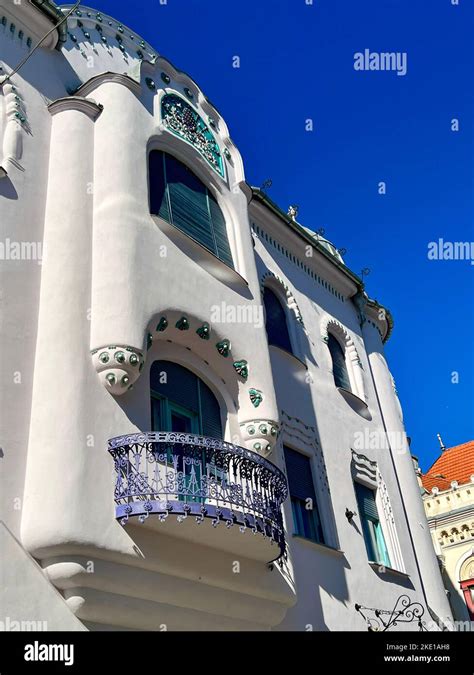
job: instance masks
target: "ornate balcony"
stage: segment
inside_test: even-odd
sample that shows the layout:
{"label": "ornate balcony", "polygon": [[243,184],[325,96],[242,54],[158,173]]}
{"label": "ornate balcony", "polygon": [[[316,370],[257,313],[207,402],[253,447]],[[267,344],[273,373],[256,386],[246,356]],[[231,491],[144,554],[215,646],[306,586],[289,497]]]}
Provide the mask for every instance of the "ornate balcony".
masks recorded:
{"label": "ornate balcony", "polygon": [[[109,451],[114,459],[117,477],[115,489],[116,517],[124,526],[133,517],[148,525],[173,521],[178,524],[172,530],[172,534],[236,552],[258,559],[271,558],[270,563],[281,558],[286,551],[281,506],[288,494],[287,479],[278,468],[260,455],[241,447],[212,438],[173,432],[151,432],[118,437],[109,440]],[[218,526],[231,532],[250,533],[261,536],[236,540],[232,534],[215,535]],[[269,550],[268,544],[278,546],[277,556]],[[197,532],[194,525],[206,523],[205,527]]]}

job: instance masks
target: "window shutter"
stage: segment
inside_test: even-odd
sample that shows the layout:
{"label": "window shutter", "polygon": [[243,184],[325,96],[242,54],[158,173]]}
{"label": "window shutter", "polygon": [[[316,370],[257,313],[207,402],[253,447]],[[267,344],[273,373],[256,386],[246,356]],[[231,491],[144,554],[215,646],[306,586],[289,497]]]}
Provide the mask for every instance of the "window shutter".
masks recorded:
{"label": "window shutter", "polygon": [[377,510],[374,491],[359,483],[355,483],[355,489],[360,512],[360,516],[373,521],[379,521],[378,511]]}
{"label": "window shutter", "polygon": [[[150,385],[152,390],[173,402],[190,410],[197,414],[199,411],[199,402],[197,386],[197,377],[192,372],[177,364],[167,361],[155,361],[151,367],[150,376]],[[166,382],[161,382],[160,380],[163,373],[166,373]]]}
{"label": "window shutter", "polygon": [[166,174],[171,210],[172,223],[195,240],[217,255],[217,251],[212,233],[207,198],[207,189],[183,164],[170,156],[166,154]]}
{"label": "window shutter", "polygon": [[228,265],[233,268],[233,261],[228,239],[225,218],[216,200],[202,181],[189,169],[177,159],[161,151],[154,150],[149,154],[150,212],[169,222],[200,244]]}
{"label": "window shutter", "polygon": [[292,351],[290,339],[288,331],[285,312],[280,302],[274,292],[265,286],[264,293],[264,302],[266,318],[266,328],[269,344],[277,346],[291,353]]}
{"label": "window shutter", "polygon": [[198,380],[201,410],[202,430],[202,435],[220,439],[223,437],[219,403],[210,389],[202,381]]}
{"label": "window shutter", "polygon": [[228,265],[233,268],[233,262],[227,235],[226,223],[223,214],[214,197],[208,192],[210,216],[213,229],[215,242],[217,250],[217,256]]}
{"label": "window shutter", "polygon": [[290,492],[291,496],[304,500],[311,498],[316,505],[316,498],[312,474],[310,461],[308,457],[287,447],[284,447],[285,459]]}
{"label": "window shutter", "polygon": [[[203,435],[219,439],[223,437],[219,402],[209,387],[189,370],[175,363],[163,360],[153,362],[150,372],[150,387],[152,391],[160,395],[169,401],[197,414],[200,421],[201,431]],[[151,410],[156,410],[154,424],[159,423],[159,406]],[[166,373],[166,382],[161,382],[163,373]],[[152,406],[158,404],[152,403]]]}
{"label": "window shutter", "polygon": [[334,379],[336,386],[351,391],[351,387],[346,365],[344,351],[338,340],[331,334],[328,335],[328,347],[332,358]]}
{"label": "window shutter", "polygon": [[149,172],[150,194],[150,212],[162,218],[170,223],[170,216],[164,164],[164,156],[162,152],[156,151],[151,151],[149,158]]}

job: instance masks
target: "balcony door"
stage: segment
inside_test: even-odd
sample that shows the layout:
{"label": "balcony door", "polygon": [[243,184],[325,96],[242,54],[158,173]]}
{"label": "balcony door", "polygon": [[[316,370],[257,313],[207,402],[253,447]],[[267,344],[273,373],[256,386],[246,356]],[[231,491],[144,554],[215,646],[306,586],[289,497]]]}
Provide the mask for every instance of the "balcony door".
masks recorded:
{"label": "balcony door", "polygon": [[[196,375],[180,365],[166,361],[155,361],[152,366],[150,376],[152,431],[168,431],[201,435],[222,439],[222,429],[219,403],[209,387]],[[217,477],[220,473],[212,465],[207,463],[205,450],[194,456],[192,463],[184,461],[185,449],[176,445],[168,450],[168,463],[172,464],[173,458],[178,464],[178,469],[184,473],[185,493],[176,495],[181,502],[204,502],[203,498],[192,493],[202,488],[201,476],[206,475]]]}
{"label": "balcony door", "polygon": [[210,388],[196,375],[184,367],[169,361],[155,361],[151,367],[150,378],[151,404],[151,422],[153,431],[171,431],[197,434],[222,439],[222,427],[219,403]]}

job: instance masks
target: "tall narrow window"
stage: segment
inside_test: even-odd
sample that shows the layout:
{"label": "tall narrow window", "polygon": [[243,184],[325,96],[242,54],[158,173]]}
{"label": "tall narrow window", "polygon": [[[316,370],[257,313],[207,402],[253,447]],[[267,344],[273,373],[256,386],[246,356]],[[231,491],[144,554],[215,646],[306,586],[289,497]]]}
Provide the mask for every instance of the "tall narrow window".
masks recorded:
{"label": "tall narrow window", "polygon": [[205,185],[194,174],[191,170],[178,160],[170,155],[160,151],[152,150],[149,156],[150,210],[152,214],[162,218],[176,227],[196,241],[232,268],[233,262],[227,235],[226,223],[222,212],[215,198]]}
{"label": "tall narrow window", "polygon": [[332,360],[334,381],[336,386],[351,391],[351,386],[346,364],[345,354],[343,349],[336,337],[329,333],[328,338],[328,346]]}
{"label": "tall narrow window", "polygon": [[355,488],[359,511],[367,553],[369,560],[390,567],[391,563],[382,529],[376,504],[375,491],[359,483],[355,483]]}
{"label": "tall narrow window", "polygon": [[308,457],[285,446],[284,451],[290,493],[295,534],[319,543],[324,543],[324,535],[315,492],[310,461]]}
{"label": "tall narrow window", "polygon": [[266,318],[266,328],[269,344],[274,345],[292,353],[291,343],[288,330],[285,311],[275,293],[270,289],[265,287],[263,296]]}

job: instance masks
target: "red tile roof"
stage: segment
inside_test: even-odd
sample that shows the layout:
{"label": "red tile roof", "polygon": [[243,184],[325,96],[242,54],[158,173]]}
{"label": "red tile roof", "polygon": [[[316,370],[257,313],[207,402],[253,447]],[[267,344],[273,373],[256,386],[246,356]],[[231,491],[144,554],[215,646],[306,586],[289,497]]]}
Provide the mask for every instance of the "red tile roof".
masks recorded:
{"label": "red tile roof", "polygon": [[441,490],[445,490],[450,488],[451,481],[457,480],[459,484],[470,482],[471,475],[474,475],[474,440],[466,443],[446,449],[430,468],[426,474],[422,475],[422,482],[424,487],[431,492],[432,487],[436,486]]}

